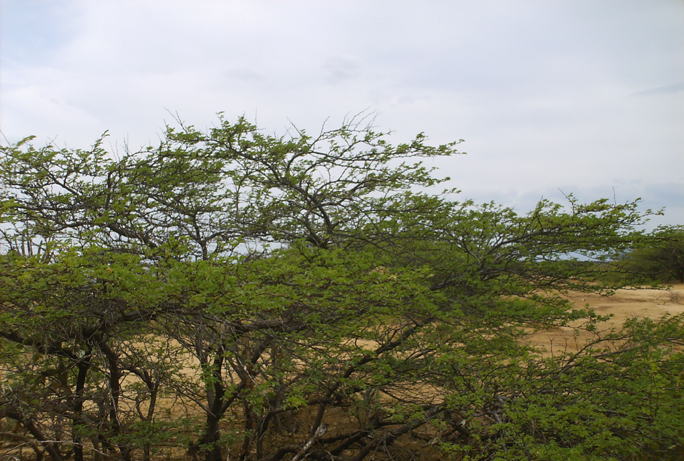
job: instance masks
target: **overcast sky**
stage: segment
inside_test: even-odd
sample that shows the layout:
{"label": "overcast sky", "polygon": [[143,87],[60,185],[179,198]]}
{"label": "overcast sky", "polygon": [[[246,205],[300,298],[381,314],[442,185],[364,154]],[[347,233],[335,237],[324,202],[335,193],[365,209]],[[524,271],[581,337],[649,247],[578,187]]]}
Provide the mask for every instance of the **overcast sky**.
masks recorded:
{"label": "overcast sky", "polygon": [[465,155],[439,161],[440,175],[450,176],[465,198],[502,203],[526,212],[542,197],[562,201],[561,190],[585,200],[607,197],[621,202],[641,197],[644,208],[667,207],[666,215],[653,223],[684,224],[684,0],[445,0],[441,1],[321,0],[234,0],[0,0],[0,130],[10,142],[35,134],[40,145],[55,137],[56,144],[87,148],[106,129],[112,146],[126,142],[133,148],[157,142],[165,122],[174,122],[170,112],[201,128],[213,125],[220,110],[231,120],[242,114],[270,132],[284,133],[290,121],[314,133],[327,117],[330,128],[346,116],[364,110],[377,111],[377,127],[394,131],[391,142],[403,142],[424,131],[435,145],[463,138]]}

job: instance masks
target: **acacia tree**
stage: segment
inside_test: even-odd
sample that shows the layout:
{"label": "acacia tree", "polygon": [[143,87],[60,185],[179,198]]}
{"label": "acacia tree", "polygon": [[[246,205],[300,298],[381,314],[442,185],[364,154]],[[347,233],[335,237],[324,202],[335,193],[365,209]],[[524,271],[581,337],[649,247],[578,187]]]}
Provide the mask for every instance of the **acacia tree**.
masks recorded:
{"label": "acacia tree", "polygon": [[146,337],[141,345],[140,338],[147,334],[146,325],[155,318],[159,302],[166,303],[156,273],[147,271],[139,258],[129,255],[115,255],[82,249],[82,255],[68,250],[55,254],[49,262],[10,253],[2,261],[2,280],[3,328],[0,333],[6,341],[2,361],[5,380],[2,396],[2,414],[19,422],[39,442],[54,461],[70,458],[84,460],[84,446],[88,446],[96,455],[130,459],[133,448],[147,448],[142,433],[155,416],[162,378],[177,372],[178,367],[160,347],[158,339]]}
{"label": "acacia tree", "polygon": [[[393,146],[359,118],[313,136],[295,129],[285,137],[266,135],[242,118],[235,123],[223,120],[206,133],[189,126],[169,127],[161,144],[112,159],[98,141],[90,151],[33,147],[29,140],[4,148],[0,176],[3,186],[3,234],[8,258],[3,271],[1,335],[6,344],[5,369],[15,383],[36,383],[2,402],[2,415],[23,427],[55,461],[88,451],[127,460],[141,450],[147,458],[166,445],[185,445],[189,455],[219,461],[228,453],[240,459],[364,459],[371,456],[398,459],[437,449],[477,459],[584,459],[589,456],[666,459],[682,447],[683,411],[676,378],[683,359],[665,348],[681,340],[681,318],[654,324],[634,322],[624,332],[600,332],[594,313],[574,310],[559,294],[568,289],[595,291],[615,289],[595,282],[597,266],[586,261],[630,248],[641,235],[633,230],[643,219],[633,202],[618,206],[602,200],[584,205],[571,198],[567,207],[543,201],[527,216],[492,204],[459,203],[419,189],[441,184],[418,160],[427,157],[456,155],[456,143],[431,148],[421,134],[410,143]],[[524,342],[533,331],[581,320],[597,335],[582,351],[547,357]],[[159,413],[159,395],[170,396],[190,424],[185,430],[170,429],[174,415]],[[65,391],[53,392],[44,376],[59,372]],[[424,436],[431,443],[420,449],[405,440]],[[623,383],[616,395],[602,391],[614,382]],[[71,437],[54,421],[71,420]],[[45,365],[26,366],[37,352]],[[649,368],[647,381],[636,370]],[[645,390],[652,399],[634,397]]]}
{"label": "acacia tree", "polygon": [[634,249],[627,254],[624,260],[633,274],[637,276],[645,277],[651,280],[660,280],[664,282],[676,281],[684,284],[684,226],[660,226],[654,232],[654,237],[647,245]]}

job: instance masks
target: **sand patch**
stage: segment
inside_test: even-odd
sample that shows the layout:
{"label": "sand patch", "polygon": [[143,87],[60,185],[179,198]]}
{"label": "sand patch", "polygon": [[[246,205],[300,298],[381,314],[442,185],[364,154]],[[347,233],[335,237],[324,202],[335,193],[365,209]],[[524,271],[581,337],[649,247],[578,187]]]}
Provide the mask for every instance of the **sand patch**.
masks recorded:
{"label": "sand patch", "polygon": [[[602,316],[612,316],[610,320],[598,325],[598,330],[607,330],[611,328],[619,329],[627,320],[635,318],[648,318],[657,321],[666,315],[678,315],[684,313],[684,284],[678,284],[662,290],[650,289],[621,289],[611,296],[603,296],[592,293],[569,293],[568,298],[576,308],[583,308],[587,307]],[[549,353],[562,351],[575,352],[595,337],[592,333],[577,328],[580,323],[566,327],[558,327],[537,333],[529,337],[530,344],[546,348]]]}

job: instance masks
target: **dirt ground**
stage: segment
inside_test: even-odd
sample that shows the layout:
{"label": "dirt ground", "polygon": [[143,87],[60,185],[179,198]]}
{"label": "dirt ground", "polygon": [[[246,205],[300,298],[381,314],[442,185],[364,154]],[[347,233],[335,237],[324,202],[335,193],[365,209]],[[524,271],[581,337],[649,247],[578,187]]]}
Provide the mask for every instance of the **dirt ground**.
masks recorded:
{"label": "dirt ground", "polygon": [[[600,315],[612,315],[611,319],[605,323],[599,324],[598,329],[603,330],[613,327],[619,328],[626,320],[637,317],[641,318],[648,317],[657,321],[667,314],[676,315],[684,313],[684,284],[676,284],[667,289],[660,290],[650,289],[625,289],[619,290],[612,296],[603,296],[595,294],[579,293],[571,293],[567,298],[578,308],[589,307]],[[561,327],[535,334],[531,339],[531,344],[545,347],[550,353],[554,350],[565,349],[569,351],[576,351],[592,337],[590,333],[578,330],[570,327]]]}

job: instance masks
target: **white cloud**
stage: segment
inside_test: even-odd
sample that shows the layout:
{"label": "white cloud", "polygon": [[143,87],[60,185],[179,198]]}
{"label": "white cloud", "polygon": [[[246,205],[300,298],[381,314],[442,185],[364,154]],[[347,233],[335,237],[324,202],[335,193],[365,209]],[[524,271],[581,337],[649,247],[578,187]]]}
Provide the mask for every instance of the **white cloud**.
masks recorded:
{"label": "white cloud", "polygon": [[[167,109],[200,128],[215,123],[215,112],[224,111],[229,118],[244,114],[271,130],[283,131],[289,120],[313,131],[330,115],[331,124],[345,115],[368,108],[378,111],[380,128],[394,129],[398,142],[424,130],[436,144],[464,137],[468,156],[443,160],[438,166],[465,191],[482,191],[507,201],[570,184],[581,190],[595,191],[624,181],[624,194],[637,193],[636,180],[655,188],[663,184],[683,184],[684,92],[680,91],[684,75],[684,4],[673,0],[646,3],[637,0],[592,2],[498,1],[465,2],[433,1],[229,1],[131,0],[73,1],[5,0],[3,4],[0,124],[11,141],[30,134],[63,140],[71,145],[89,145],[104,129],[111,129],[113,141],[127,138],[132,146],[155,142],[165,120],[172,120]],[[662,194],[657,197],[670,202],[676,198]]]}

